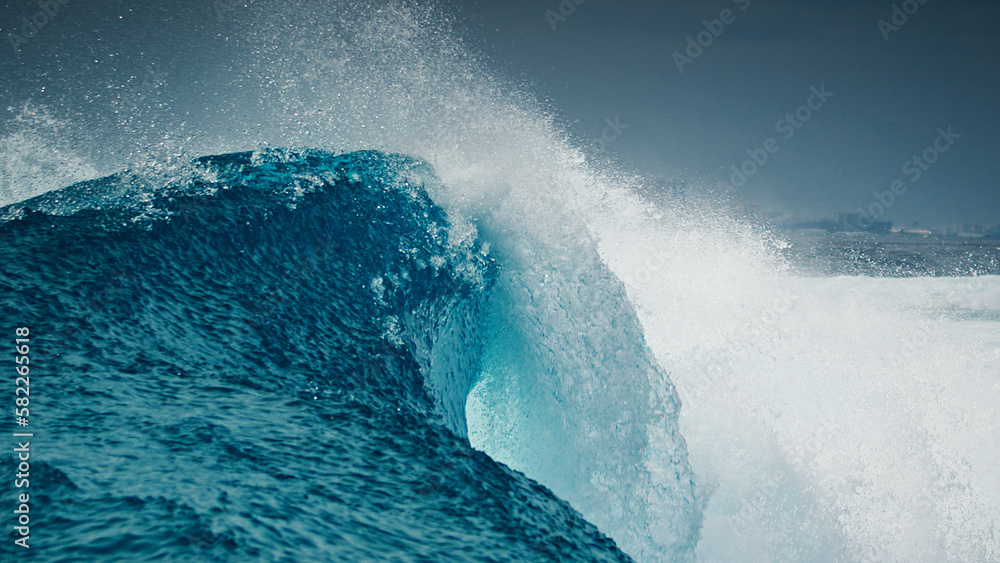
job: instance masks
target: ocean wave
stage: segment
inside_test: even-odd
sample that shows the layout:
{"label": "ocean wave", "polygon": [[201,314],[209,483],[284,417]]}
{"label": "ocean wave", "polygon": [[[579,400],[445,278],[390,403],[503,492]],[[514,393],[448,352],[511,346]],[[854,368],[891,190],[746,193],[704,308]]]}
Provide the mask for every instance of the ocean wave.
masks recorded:
{"label": "ocean wave", "polygon": [[[546,489],[469,447],[466,408],[472,388],[504,405],[505,416],[487,433],[480,413],[477,438],[490,441],[501,431],[525,471],[592,518],[598,507],[628,525],[639,553],[684,556],[695,543],[693,483],[676,426],[677,401],[671,390],[649,387],[658,370],[618,281],[605,269],[593,247],[581,246],[587,268],[540,270],[494,229],[455,222],[427,196],[427,185],[437,182],[426,163],[371,151],[339,155],[320,151],[259,151],[199,158],[172,182],[154,187],[128,172],[91,180],[17,203],[3,210],[3,316],[30,325],[38,358],[36,381],[50,381],[40,399],[46,415],[38,419],[49,466],[74,485],[50,491],[39,512],[64,521],[58,544],[96,560],[220,550],[234,554],[380,556],[398,552],[429,554],[467,535],[483,541],[478,558],[624,560],[614,544]],[[585,334],[571,316],[597,306],[606,321]],[[89,521],[117,521],[92,542]],[[136,518],[116,520],[122,504],[131,504]],[[197,541],[180,541],[195,527],[206,531]],[[65,507],[88,502],[87,516]],[[490,537],[512,539],[510,545],[490,544]],[[649,471],[655,465],[671,470],[665,477]]]}

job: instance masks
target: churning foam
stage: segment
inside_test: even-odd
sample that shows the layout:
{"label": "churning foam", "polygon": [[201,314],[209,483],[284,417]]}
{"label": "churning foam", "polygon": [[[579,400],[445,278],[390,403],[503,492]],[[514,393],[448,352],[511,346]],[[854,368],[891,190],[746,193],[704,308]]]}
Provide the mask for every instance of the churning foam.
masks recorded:
{"label": "churning foam", "polygon": [[996,366],[1000,356],[1000,277],[880,279],[859,277],[797,278],[763,251],[767,247],[733,223],[727,236],[724,222],[678,229],[673,222],[651,228],[643,237],[616,244],[605,253],[637,304],[650,343],[676,383],[684,401],[681,420],[695,472],[709,496],[698,554],[704,561],[841,560],[880,561],[992,561],[1000,558],[997,518],[1000,507],[1000,454],[995,446],[1000,424],[995,408],[1000,392]]}

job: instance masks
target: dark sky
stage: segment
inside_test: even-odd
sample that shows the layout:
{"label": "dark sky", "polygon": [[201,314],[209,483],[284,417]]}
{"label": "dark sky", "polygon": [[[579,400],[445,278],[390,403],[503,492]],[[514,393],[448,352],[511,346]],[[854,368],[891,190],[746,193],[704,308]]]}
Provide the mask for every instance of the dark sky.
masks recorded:
{"label": "dark sky", "polygon": [[[508,0],[501,2],[476,1],[463,3],[459,26],[469,30],[471,42],[498,61],[503,70],[526,82],[564,118],[572,132],[594,139],[602,134],[608,118],[627,126],[610,145],[625,162],[648,174],[700,184],[732,181],[732,166],[739,166],[770,137],[776,140],[777,150],[735,194],[776,209],[820,215],[869,207],[877,201],[874,192],[891,191],[895,179],[905,183],[883,217],[905,223],[1000,222],[1000,2],[971,0],[894,3],[908,19],[885,39],[878,20],[892,23],[894,1],[822,1],[735,0],[673,2],[585,1],[553,28],[544,12],[561,10],[559,1]],[[685,53],[688,37],[707,30],[702,21],[718,19],[722,10],[731,9],[733,21],[679,72],[673,53]],[[818,109],[786,140],[787,126],[776,132],[779,120],[809,101],[810,88],[823,86],[834,94]],[[903,165],[934,145],[941,127],[959,136],[925,171],[915,162],[904,172]],[[914,166],[922,173],[914,182]]]}
{"label": "dark sky", "polygon": [[[860,208],[880,213],[878,201],[892,199],[881,218],[907,224],[1000,223],[1000,106],[1000,2],[989,0],[826,1],[730,0],[655,3],[605,0],[545,0],[463,1],[442,0],[442,11],[451,17],[456,31],[501,77],[512,79],[543,101],[559,122],[582,141],[594,144],[606,133],[607,150],[626,166],[661,180],[684,180],[695,190],[733,181],[733,166],[752,172],[732,192],[737,198],[775,209],[817,216]],[[210,47],[229,40],[218,30],[230,23],[215,20],[204,2],[153,2],[53,0],[62,10],[15,56],[10,33],[21,31],[25,17],[39,13],[40,2],[0,1],[0,110],[32,99],[51,104],[83,96],[71,86],[78,81],[122,83],[120,76],[142,77],[161,54],[186,52],[183,65],[168,69],[172,78],[207,76],[219,62]],[[683,54],[699,33],[706,46],[679,71],[674,53]],[[914,13],[896,13],[897,28],[884,37],[878,21],[892,22],[894,5]],[[208,115],[215,102],[209,95],[197,105]],[[799,111],[798,129],[780,120]],[[813,88],[833,93],[826,99],[810,98]],[[936,162],[906,163],[923,154]],[[729,23],[713,24],[726,10]],[[948,141],[937,138],[950,128]]]}

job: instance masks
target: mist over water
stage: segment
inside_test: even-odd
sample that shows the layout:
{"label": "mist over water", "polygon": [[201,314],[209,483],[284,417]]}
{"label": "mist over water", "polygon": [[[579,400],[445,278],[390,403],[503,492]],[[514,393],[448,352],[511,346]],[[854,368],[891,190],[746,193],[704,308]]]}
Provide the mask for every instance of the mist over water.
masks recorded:
{"label": "mist over water", "polygon": [[465,48],[439,11],[395,3],[339,4],[334,2],[216,3],[201,6],[194,44],[212,48],[212,60],[188,66],[170,55],[124,56],[142,38],[128,34],[118,39],[126,70],[101,61],[94,79],[72,78],[13,106],[0,138],[0,206],[13,203],[83,180],[125,169],[138,201],[197,174],[190,157],[244,150],[318,148],[335,153],[369,148],[425,160],[440,180],[426,186],[430,197],[449,214],[452,242],[482,237],[505,266],[486,310],[483,367],[467,401],[467,432],[472,445],[549,488],[640,562],[692,557],[705,561],[1000,561],[1000,455],[997,451],[1000,348],[1000,277],[933,278],[807,277],[781,257],[782,239],[730,215],[714,202],[649,202],[636,194],[641,181],[588,153],[558,126],[555,112],[489,70],[489,65]]}

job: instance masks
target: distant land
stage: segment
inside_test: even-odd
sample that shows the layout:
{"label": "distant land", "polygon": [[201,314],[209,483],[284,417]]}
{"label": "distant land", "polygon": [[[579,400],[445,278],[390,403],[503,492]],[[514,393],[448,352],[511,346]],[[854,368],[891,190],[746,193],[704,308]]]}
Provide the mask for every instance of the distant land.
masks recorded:
{"label": "distant land", "polygon": [[954,239],[1000,239],[1000,225],[962,224],[934,225],[915,222],[908,225],[896,225],[892,221],[874,220],[860,213],[844,212],[817,219],[805,218],[782,212],[755,210],[753,206],[743,205],[742,210],[747,217],[756,219],[774,228],[788,232],[802,234],[817,233],[829,233],[891,235],[911,237],[930,237]]}
{"label": "distant land", "polygon": [[[908,237],[928,237],[972,240],[981,239],[1000,240],[1000,219],[994,224],[959,223],[941,224],[914,222],[907,224],[897,224],[880,216],[875,218],[863,212],[840,212],[818,217],[769,209],[759,202],[746,202],[734,198],[727,201],[736,214],[761,223],[789,234],[809,235],[834,234],[865,234]],[[663,205],[687,205],[706,198],[718,197],[718,191],[707,195],[699,190],[689,190],[685,182],[657,181],[639,187],[639,192],[643,197]]]}

